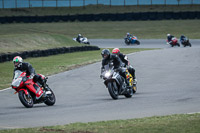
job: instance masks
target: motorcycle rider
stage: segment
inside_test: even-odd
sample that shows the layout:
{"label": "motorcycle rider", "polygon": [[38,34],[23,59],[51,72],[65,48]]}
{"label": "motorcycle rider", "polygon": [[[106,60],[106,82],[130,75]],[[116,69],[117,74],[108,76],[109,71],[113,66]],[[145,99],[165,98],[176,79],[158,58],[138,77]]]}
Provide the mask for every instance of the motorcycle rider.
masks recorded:
{"label": "motorcycle rider", "polygon": [[127,33],[126,35],[126,39],[127,37],[131,42],[131,40],[133,36],[129,33]]}
{"label": "motorcycle rider", "polygon": [[118,56],[114,54],[111,54],[109,50],[110,49],[103,49],[101,53],[102,57],[103,57],[102,61],[101,74],[104,70],[104,66],[111,62],[112,62],[115,70],[119,72],[120,75],[124,78],[127,85],[129,86],[129,82],[127,78],[126,77],[126,69],[123,69],[123,66],[126,64],[122,63],[122,62]]}
{"label": "motorcycle rider", "polygon": [[[16,70],[19,70],[23,72],[26,72],[26,76],[29,76],[29,79],[33,79],[34,82],[39,82],[45,89],[46,87],[48,91],[48,89],[45,81],[44,78],[43,80],[41,76],[36,74],[35,71],[35,70],[30,63],[26,62],[23,62],[23,59],[19,56],[17,56],[13,58],[14,68],[15,66],[14,70],[14,74]],[[14,78],[14,75],[13,76]]]}
{"label": "motorcycle rider", "polygon": [[183,42],[187,40],[187,37],[183,35],[181,35],[180,37],[180,41],[183,45]]}
{"label": "motorcycle rider", "polygon": [[136,83],[137,82],[135,74],[135,70],[130,64],[126,55],[120,52],[119,48],[114,48],[112,51],[112,53],[118,55],[118,56],[125,65],[127,68],[129,72],[133,77],[133,81]]}
{"label": "motorcycle rider", "polygon": [[170,34],[167,34],[167,39],[169,44],[173,43],[172,42],[172,39],[174,36]]}
{"label": "motorcycle rider", "polygon": [[133,36],[129,33],[127,33],[126,36],[128,38],[132,37]]}
{"label": "motorcycle rider", "polygon": [[77,36],[76,41],[78,41],[80,43],[81,42],[80,39],[84,37],[80,34],[78,34],[78,38]]}

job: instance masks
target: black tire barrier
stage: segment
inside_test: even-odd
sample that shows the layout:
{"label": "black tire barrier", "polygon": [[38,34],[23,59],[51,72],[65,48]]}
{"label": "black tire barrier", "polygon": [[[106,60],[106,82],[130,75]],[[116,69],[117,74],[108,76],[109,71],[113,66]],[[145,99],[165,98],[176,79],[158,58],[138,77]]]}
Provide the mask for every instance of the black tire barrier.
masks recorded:
{"label": "black tire barrier", "polygon": [[40,50],[26,51],[16,53],[0,54],[0,62],[4,62],[14,60],[12,59],[16,56],[20,56],[24,59],[28,58],[29,57],[41,57],[53,55],[68,53],[83,51],[89,51],[96,50],[100,50],[100,48],[96,46],[79,46],[75,47],[66,47],[56,48],[44,50]]}
{"label": "black tire barrier", "polygon": [[85,14],[67,15],[63,15],[39,16],[10,16],[0,17],[0,22],[1,24],[8,23],[34,23],[38,22],[40,23],[47,22],[51,23],[52,22],[58,22],[63,21],[63,22],[86,21],[86,22],[93,21],[123,21],[142,20],[161,20],[180,19],[200,19],[200,11],[194,11],[192,12],[143,12],[123,13],[97,14]]}

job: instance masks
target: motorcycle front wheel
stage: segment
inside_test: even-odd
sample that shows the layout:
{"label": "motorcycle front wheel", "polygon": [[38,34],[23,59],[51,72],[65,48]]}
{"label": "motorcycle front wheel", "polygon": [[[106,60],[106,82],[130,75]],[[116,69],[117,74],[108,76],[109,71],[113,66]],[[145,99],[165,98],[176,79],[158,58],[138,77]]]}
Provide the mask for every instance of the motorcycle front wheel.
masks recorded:
{"label": "motorcycle front wheel", "polygon": [[32,108],[34,103],[33,104],[33,99],[31,95],[30,94],[26,95],[24,91],[19,91],[18,95],[21,102],[24,106],[28,108]]}
{"label": "motorcycle front wheel", "polygon": [[51,106],[55,104],[56,100],[55,96],[52,90],[50,88],[51,94],[47,94],[46,99],[46,101],[44,103],[49,106]]}
{"label": "motorcycle front wheel", "polygon": [[115,85],[114,87],[114,82],[109,82],[107,85],[110,96],[115,100],[118,99],[119,92],[118,91],[118,87],[117,89]]}

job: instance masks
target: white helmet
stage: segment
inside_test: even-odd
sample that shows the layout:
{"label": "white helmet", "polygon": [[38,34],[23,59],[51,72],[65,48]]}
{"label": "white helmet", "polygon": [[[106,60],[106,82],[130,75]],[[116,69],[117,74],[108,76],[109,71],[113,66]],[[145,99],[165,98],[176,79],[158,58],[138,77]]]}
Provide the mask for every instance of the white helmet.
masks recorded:
{"label": "white helmet", "polygon": [[19,56],[17,56],[13,58],[13,62],[15,67],[20,67],[21,63],[22,65],[23,59]]}
{"label": "white helmet", "polygon": [[172,36],[169,34],[167,34],[167,36]]}

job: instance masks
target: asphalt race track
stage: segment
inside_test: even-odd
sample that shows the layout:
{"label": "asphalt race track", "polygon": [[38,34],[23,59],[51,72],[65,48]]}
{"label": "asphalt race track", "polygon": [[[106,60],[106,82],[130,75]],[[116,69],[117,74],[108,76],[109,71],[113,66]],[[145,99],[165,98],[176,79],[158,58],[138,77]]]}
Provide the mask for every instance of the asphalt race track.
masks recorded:
{"label": "asphalt race track", "polygon": [[100,72],[100,62],[82,67],[73,70],[58,74],[49,77],[48,83],[52,89],[53,89],[57,99],[55,106],[49,107],[43,104],[38,104],[29,109],[25,108],[20,102],[17,95],[14,95],[14,90],[8,89],[0,91],[0,129],[32,127],[58,125],[62,125],[77,122],[85,122],[111,120],[136,118],[174,114],[200,112],[200,40],[191,40],[192,47],[174,47],[172,48],[165,44],[165,40],[141,40],[141,45],[137,46],[126,46],[123,42],[123,40],[115,40],[111,39],[107,40],[97,39],[90,40],[92,44],[101,47],[114,47],[155,48],[164,48],[158,50],[146,51],[130,54],[128,56],[129,60],[136,70],[136,75],[138,82],[138,90],[134,96],[128,99],[121,95],[118,100],[114,100],[113,101],[103,83],[103,80],[99,78]]}

